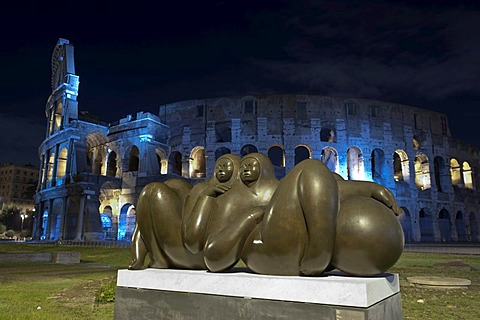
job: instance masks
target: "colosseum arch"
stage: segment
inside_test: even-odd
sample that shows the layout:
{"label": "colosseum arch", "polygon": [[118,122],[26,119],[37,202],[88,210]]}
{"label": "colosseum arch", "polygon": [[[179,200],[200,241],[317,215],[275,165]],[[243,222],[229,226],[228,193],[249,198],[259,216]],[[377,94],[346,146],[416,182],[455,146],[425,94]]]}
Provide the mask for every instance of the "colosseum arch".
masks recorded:
{"label": "colosseum arch", "polygon": [[55,107],[55,111],[52,114],[53,126],[54,126],[51,131],[51,133],[60,130],[63,124],[62,122],[63,104],[60,102],[59,101]]}
{"label": "colosseum arch", "polygon": [[461,174],[461,170],[460,165],[457,159],[451,157],[450,164],[451,182],[453,186],[459,186],[463,185]]}
{"label": "colosseum arch", "polygon": [[273,145],[268,148],[268,150],[267,154],[272,163],[274,167],[283,168],[285,167],[285,152],[282,146],[278,145]]}
{"label": "colosseum arch", "polygon": [[189,167],[189,174],[190,178],[200,178],[205,177],[206,173],[206,165],[205,148],[203,147],[198,146],[194,148],[193,149],[190,154]]}
{"label": "colosseum arch", "polygon": [[372,177],[373,181],[378,183],[384,185],[387,177],[387,172],[385,164],[385,155],[384,151],[378,148],[376,148],[372,151],[371,155],[371,159]]}
{"label": "colosseum arch", "polygon": [[127,150],[126,155],[128,166],[126,171],[137,171],[139,170],[140,154],[139,150],[137,146],[133,145]]}
{"label": "colosseum arch", "polygon": [[464,182],[465,188],[472,189],[474,189],[472,173],[472,170],[469,163],[465,161],[462,165],[463,180]]}
{"label": "colosseum arch", "polygon": [[91,167],[91,172],[97,174],[101,174],[102,170],[103,162],[105,159],[105,146],[108,141],[107,137],[103,133],[99,132],[93,132],[88,134],[85,141],[86,148],[87,164]]}
{"label": "colosseum arch", "polygon": [[478,236],[479,235],[478,230],[478,220],[474,212],[471,212],[469,215],[469,220],[467,229],[468,233],[470,236],[471,241],[476,242],[477,242],[480,240]]}
{"label": "colosseum arch", "polygon": [[271,161],[274,168],[277,179],[282,179],[285,175],[285,152],[282,146],[278,145],[273,145],[268,148],[268,149],[267,153],[268,157]]}
{"label": "colosseum arch", "polygon": [[455,217],[455,226],[457,234],[458,240],[459,241],[465,241],[467,240],[466,233],[466,226],[464,216],[462,212],[460,211],[458,211]]}
{"label": "colosseum arch", "polygon": [[215,150],[215,161],[222,156],[226,154],[230,154],[231,152],[231,150],[229,148],[225,147],[220,147]]}
{"label": "colosseum arch", "polygon": [[135,226],[136,220],[136,211],[134,206],[130,203],[127,203],[122,206],[119,216],[118,223],[118,231],[117,240],[129,241],[132,237]]}
{"label": "colosseum arch", "polygon": [[157,148],[159,147],[155,148],[155,151],[160,174],[167,174],[168,170],[168,162],[167,155],[164,149],[162,148]]}
{"label": "colosseum arch", "polygon": [[364,164],[362,152],[360,148],[353,146],[348,148],[347,153],[347,171],[349,180],[364,180]]}
{"label": "colosseum arch", "polygon": [[423,153],[417,153],[414,161],[415,175],[415,183],[419,190],[426,190],[431,188],[431,185],[429,163],[428,157]]}
{"label": "colosseum arch", "polygon": [[246,144],[248,145],[245,145],[241,148],[240,153],[241,157],[243,157],[248,154],[253,153],[254,153],[258,152],[258,148],[251,144]]}
{"label": "colosseum arch", "polygon": [[409,160],[407,155],[405,151],[400,149],[398,149],[394,152],[393,156],[394,176],[394,180],[397,182],[401,182],[403,181],[409,183],[410,177]]}
{"label": "colosseum arch", "polygon": [[331,172],[334,172],[339,173],[339,166],[338,153],[336,149],[331,147],[326,147],[322,149],[321,154],[321,161],[328,167]]}
{"label": "colosseum arch", "polygon": [[302,161],[311,158],[311,153],[312,155],[311,149],[309,146],[305,145],[302,144],[295,147],[295,151],[294,160],[295,165],[296,165]]}
{"label": "colosseum arch", "polygon": [[47,181],[51,181],[52,180],[54,175],[55,159],[55,154],[52,149],[52,151],[50,154],[48,163],[47,174]]}
{"label": "colosseum arch", "polygon": [[442,208],[438,215],[438,219],[440,235],[440,241],[443,242],[448,242],[452,241],[451,219],[449,212],[444,208]]}
{"label": "colosseum arch", "polygon": [[169,159],[169,172],[180,176],[182,175],[182,155],[181,153],[177,151],[174,151],[170,154]]}
{"label": "colosseum arch", "polygon": [[77,226],[79,218],[80,212],[80,206],[78,196],[72,196],[68,198],[65,215],[64,239],[71,240],[75,239],[77,235]]}
{"label": "colosseum arch", "polygon": [[438,156],[434,158],[434,172],[435,182],[437,186],[437,190],[440,192],[444,192],[449,189],[448,188],[450,183],[450,178],[446,168],[444,159],[442,157]]}
{"label": "colosseum arch", "polygon": [[107,162],[106,176],[115,177],[117,173],[117,155],[115,151],[111,150],[108,155]]}
{"label": "colosseum arch", "polygon": [[68,155],[68,152],[66,147],[64,147],[59,153],[58,159],[57,162],[57,185],[62,183],[63,181],[64,180],[60,180],[65,177],[66,173],[66,167]]}
{"label": "colosseum arch", "polygon": [[398,218],[400,221],[404,234],[405,243],[406,242],[412,242],[413,240],[413,235],[411,217],[409,210],[405,207],[401,207],[402,211],[402,213]]}
{"label": "colosseum arch", "polygon": [[434,241],[434,229],[433,220],[431,212],[429,208],[422,208],[419,212],[419,221],[421,236],[421,241],[426,242],[430,242]]}
{"label": "colosseum arch", "polygon": [[49,217],[50,229],[49,239],[51,240],[55,239],[59,239],[60,234],[62,226],[62,218],[64,210],[64,203],[63,198],[58,198],[54,200],[52,207],[51,216]]}

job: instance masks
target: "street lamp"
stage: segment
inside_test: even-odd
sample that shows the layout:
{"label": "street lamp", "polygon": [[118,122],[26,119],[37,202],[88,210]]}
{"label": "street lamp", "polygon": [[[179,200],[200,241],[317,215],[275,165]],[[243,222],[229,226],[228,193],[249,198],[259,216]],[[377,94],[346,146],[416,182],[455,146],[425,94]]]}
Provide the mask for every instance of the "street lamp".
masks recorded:
{"label": "street lamp", "polygon": [[20,212],[21,220],[22,218],[21,226],[21,230],[23,230],[24,220],[27,216],[27,214]]}

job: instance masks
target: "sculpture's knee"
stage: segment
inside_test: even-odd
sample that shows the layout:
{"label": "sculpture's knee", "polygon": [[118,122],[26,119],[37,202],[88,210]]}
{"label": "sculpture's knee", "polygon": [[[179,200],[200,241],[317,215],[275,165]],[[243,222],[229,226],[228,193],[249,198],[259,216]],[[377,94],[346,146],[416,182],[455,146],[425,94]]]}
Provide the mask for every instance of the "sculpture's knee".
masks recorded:
{"label": "sculpture's knee", "polygon": [[225,245],[218,241],[212,241],[207,243],[204,250],[204,261],[208,269],[213,272],[217,272],[222,271],[228,269],[233,266],[236,262],[234,257],[233,250],[228,250]]}
{"label": "sculpture's knee", "polygon": [[370,276],[383,273],[395,264],[403,251],[404,241],[402,227],[396,218],[386,206],[373,199],[365,197],[356,197],[342,202],[336,230],[334,255],[332,260],[332,264],[341,271],[354,275],[365,276]]}

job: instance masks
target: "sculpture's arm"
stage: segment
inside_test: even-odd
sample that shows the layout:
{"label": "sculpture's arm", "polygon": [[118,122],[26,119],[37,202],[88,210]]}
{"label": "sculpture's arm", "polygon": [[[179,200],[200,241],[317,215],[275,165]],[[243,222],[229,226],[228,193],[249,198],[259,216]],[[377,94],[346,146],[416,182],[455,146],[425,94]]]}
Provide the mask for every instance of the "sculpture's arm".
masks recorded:
{"label": "sculpture's arm", "polygon": [[385,205],[393,211],[395,215],[401,214],[401,210],[392,192],[385,187],[379,184],[372,182],[365,181],[337,180],[337,184],[339,189],[340,201],[342,201],[354,196],[359,196],[370,197],[375,199],[379,201]]}
{"label": "sculpture's arm", "polygon": [[195,199],[193,199],[190,195],[185,202],[182,224],[182,236],[185,247],[193,253],[197,253],[203,250],[205,242],[205,233],[207,230],[208,222],[216,197],[223,194],[228,191],[232,187],[222,184],[218,184],[218,185],[211,187],[205,189],[200,196]]}

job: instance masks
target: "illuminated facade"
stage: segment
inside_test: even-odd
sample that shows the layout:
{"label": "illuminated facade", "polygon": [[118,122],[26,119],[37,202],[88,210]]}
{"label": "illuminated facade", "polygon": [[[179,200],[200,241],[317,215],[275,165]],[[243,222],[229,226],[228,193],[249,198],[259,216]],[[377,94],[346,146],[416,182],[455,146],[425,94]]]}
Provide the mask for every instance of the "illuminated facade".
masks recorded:
{"label": "illuminated facade", "polygon": [[[480,202],[478,169],[480,165],[480,149],[451,137],[446,116],[440,113],[408,106],[365,99],[343,98],[296,94],[269,94],[190,100],[160,106],[158,116],[141,112],[109,125],[94,123],[77,112],[78,79],[73,70],[60,77],[65,82],[52,84],[53,93],[47,104],[47,117],[49,121],[46,138],[39,150],[41,157],[41,177],[36,200],[38,216],[36,237],[48,239],[122,239],[131,233],[135,219],[134,205],[143,186],[152,181],[162,181],[171,177],[183,177],[195,183],[212,174],[215,160],[223,154],[232,152],[241,156],[257,151],[267,154],[275,165],[276,174],[280,178],[297,163],[308,158],[321,159],[331,170],[340,174],[346,179],[374,181],[384,185],[394,192],[404,213],[400,218],[407,242],[430,241],[479,241]],[[69,45],[58,43],[57,48]],[[76,86],[69,83],[74,78]]]}

